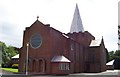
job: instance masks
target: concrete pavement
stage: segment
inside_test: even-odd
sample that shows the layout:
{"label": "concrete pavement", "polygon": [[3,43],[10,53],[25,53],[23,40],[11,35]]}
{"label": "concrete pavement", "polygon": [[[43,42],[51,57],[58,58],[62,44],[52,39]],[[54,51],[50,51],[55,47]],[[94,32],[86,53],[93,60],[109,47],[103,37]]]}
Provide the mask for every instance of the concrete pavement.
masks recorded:
{"label": "concrete pavement", "polygon": [[[60,75],[62,76],[54,75],[55,76],[51,75],[43,75],[37,76],[39,75],[33,76],[29,75],[29,76],[24,75],[26,74],[17,74],[5,71],[0,72],[0,73],[2,76],[3,77],[44,77],[42,76],[47,77],[120,77],[120,70],[107,70],[107,71],[100,73],[80,73],[72,74],[64,76]],[[1,70],[0,69],[0,71],[1,71]]]}
{"label": "concrete pavement", "polygon": [[[120,77],[120,70],[107,70],[107,71],[99,73],[80,73],[72,74],[65,76],[53,76],[47,75],[49,76],[43,76],[46,77]],[[44,77],[42,76],[31,76],[34,77]]]}

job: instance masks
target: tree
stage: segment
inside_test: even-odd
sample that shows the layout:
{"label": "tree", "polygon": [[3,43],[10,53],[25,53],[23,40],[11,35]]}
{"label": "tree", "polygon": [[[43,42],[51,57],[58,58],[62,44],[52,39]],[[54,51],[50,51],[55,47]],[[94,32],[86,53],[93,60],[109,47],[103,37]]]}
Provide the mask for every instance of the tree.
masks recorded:
{"label": "tree", "polygon": [[0,42],[0,46],[2,49],[1,48],[2,52],[1,50],[2,54],[2,65],[6,65],[9,60],[9,57],[7,56],[6,49],[7,48],[5,44],[6,43]]}
{"label": "tree", "polygon": [[11,57],[15,56],[17,53],[17,51],[13,49],[15,48],[11,46],[9,46],[7,47],[5,43],[1,42],[0,41],[0,45],[2,52],[2,66],[4,67],[8,67],[9,65],[10,60],[11,62]]}
{"label": "tree", "polygon": [[116,69],[120,69],[120,50],[115,50],[117,51],[113,51],[109,52],[109,61],[113,60],[114,59],[115,60],[113,64],[114,64],[114,68]]}
{"label": "tree", "polygon": [[109,52],[109,61],[113,60],[114,58],[114,51],[110,51],[112,52]]}
{"label": "tree", "polygon": [[114,54],[114,59],[120,59],[120,50],[116,50]]}
{"label": "tree", "polygon": [[0,67],[2,63],[2,44],[0,40]]}

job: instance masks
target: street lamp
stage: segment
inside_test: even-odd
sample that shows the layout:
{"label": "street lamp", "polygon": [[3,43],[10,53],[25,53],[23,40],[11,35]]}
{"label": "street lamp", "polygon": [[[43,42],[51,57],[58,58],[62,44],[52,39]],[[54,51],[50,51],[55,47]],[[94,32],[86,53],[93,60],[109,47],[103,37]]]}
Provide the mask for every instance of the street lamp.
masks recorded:
{"label": "street lamp", "polygon": [[27,43],[27,47],[26,58],[26,75],[28,75],[28,53],[29,49],[28,51],[29,47],[29,42]]}

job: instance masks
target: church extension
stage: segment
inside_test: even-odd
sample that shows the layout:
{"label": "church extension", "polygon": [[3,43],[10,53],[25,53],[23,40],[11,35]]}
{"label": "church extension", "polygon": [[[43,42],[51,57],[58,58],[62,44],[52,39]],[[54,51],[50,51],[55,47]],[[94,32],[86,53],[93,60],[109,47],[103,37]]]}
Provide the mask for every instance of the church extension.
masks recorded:
{"label": "church extension", "polygon": [[[79,12],[79,10],[77,4],[76,5],[75,11],[74,13],[73,20],[71,26],[70,32],[66,34],[59,31],[51,27],[49,26],[51,25],[41,23],[38,19],[29,27],[26,27],[26,29],[24,32],[23,39],[23,43],[21,48],[20,49],[19,69],[19,72],[25,73],[26,71],[27,70],[29,75],[30,74],[69,74],[74,73],[93,72],[99,72],[106,71],[106,49],[105,47],[103,38],[100,40],[95,40],[95,37],[87,31],[84,31],[84,30]],[[26,70],[26,68],[27,60],[28,62],[28,65]],[[28,52],[28,56],[27,55],[27,50]],[[26,58],[28,57],[28,60]]]}

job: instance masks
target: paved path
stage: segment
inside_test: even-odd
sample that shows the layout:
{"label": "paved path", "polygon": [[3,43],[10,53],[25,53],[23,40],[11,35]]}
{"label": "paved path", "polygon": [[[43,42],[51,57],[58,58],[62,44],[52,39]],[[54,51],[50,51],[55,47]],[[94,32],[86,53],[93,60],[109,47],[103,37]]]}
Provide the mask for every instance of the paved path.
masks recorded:
{"label": "paved path", "polygon": [[[49,76],[51,75],[47,76],[43,76],[46,77],[120,77],[120,70],[110,70],[100,73],[81,73],[71,74],[67,76]],[[31,76],[34,77],[44,77],[42,76]]]}
{"label": "paved path", "polygon": [[107,71],[99,73],[84,73],[72,74],[73,75],[120,75],[120,70],[107,70]]}
{"label": "paved path", "polygon": [[80,73],[72,74],[65,76],[56,76],[48,75],[42,76],[44,75],[40,76],[27,76],[23,74],[16,74],[9,72],[0,70],[0,75],[2,75],[2,77],[120,77],[120,70],[110,70],[100,73]]}
{"label": "paved path", "polygon": [[0,69],[0,75],[8,75],[13,74],[13,73],[6,71]]}

